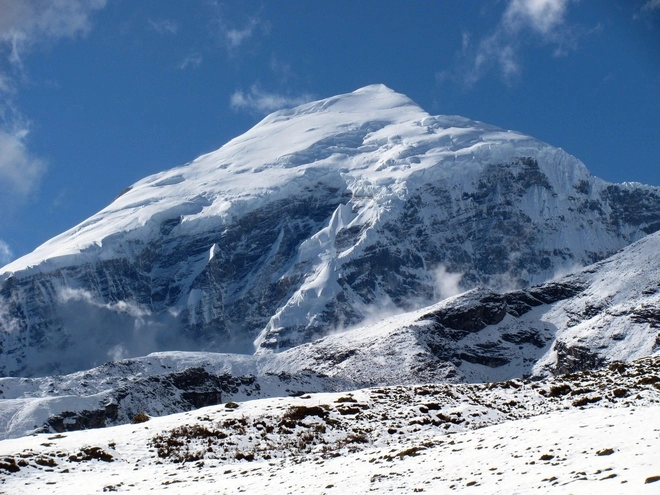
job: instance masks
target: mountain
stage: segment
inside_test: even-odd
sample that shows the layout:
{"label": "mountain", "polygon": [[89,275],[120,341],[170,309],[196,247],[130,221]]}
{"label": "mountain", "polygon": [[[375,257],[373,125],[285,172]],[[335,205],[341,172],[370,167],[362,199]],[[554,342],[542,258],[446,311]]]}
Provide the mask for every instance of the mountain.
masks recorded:
{"label": "mountain", "polygon": [[133,424],[97,430],[35,435],[0,442],[0,489],[5,493],[71,493],[71,486],[84,486],[87,493],[115,492],[140,493],[172,491],[183,494],[250,493],[479,493],[500,494],[523,493],[586,493],[657,494],[660,477],[657,419],[660,409],[660,359],[656,357],[615,364],[594,372],[583,372],[539,381],[517,380],[488,384],[436,384],[384,387],[226,404],[159,418],[139,415]]}
{"label": "mountain", "polygon": [[660,231],[644,238],[607,259],[556,280],[528,288],[505,292],[475,289],[420,309],[386,318],[376,323],[347,330],[277,353],[259,353],[250,355],[178,352],[163,352],[128,360],[110,362],[96,368],[67,375],[36,378],[0,378],[0,439],[18,437],[38,432],[60,432],[129,423],[139,413],[158,416],[234,401],[302,395],[313,392],[338,392],[376,386],[413,385],[423,383],[493,383],[525,377],[540,378],[619,365],[660,353]]}
{"label": "mountain", "polygon": [[563,151],[525,135],[456,116],[431,116],[406,97],[378,85],[271,114],[243,135],[184,166],[151,176],[134,184],[105,209],[0,270],[0,375],[44,376],[92,368],[107,361],[167,350],[212,351],[266,355],[306,345],[322,337],[393,314],[421,308],[476,286],[495,291],[526,288],[605,258],[660,228],[660,188],[631,183],[610,184],[592,176],[581,162]]}

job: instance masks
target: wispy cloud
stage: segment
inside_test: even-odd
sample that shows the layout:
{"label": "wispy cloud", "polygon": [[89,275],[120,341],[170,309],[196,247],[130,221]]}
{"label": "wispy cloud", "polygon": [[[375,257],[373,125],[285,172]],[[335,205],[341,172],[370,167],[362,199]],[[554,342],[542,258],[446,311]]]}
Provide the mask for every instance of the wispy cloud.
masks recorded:
{"label": "wispy cloud", "polygon": [[529,28],[539,33],[544,36],[552,38],[557,27],[564,23],[564,18],[569,0],[511,0],[504,14],[502,21],[505,29],[516,34],[524,28]]}
{"label": "wispy cloud", "polygon": [[435,289],[434,294],[436,300],[439,301],[464,292],[464,290],[461,286],[460,283],[463,277],[463,273],[454,273],[447,271],[447,268],[443,265],[438,265],[433,272]]}
{"label": "wispy cloud", "polygon": [[159,34],[168,35],[173,35],[177,34],[179,27],[178,23],[176,21],[169,19],[156,19],[156,20],[149,18],[148,21],[149,26],[156,32]]}
{"label": "wispy cloud", "polygon": [[104,7],[107,0],[0,0],[0,205],[5,209],[11,206],[15,200],[24,198],[35,189],[45,170],[45,161],[34,156],[26,147],[29,123],[16,104],[16,96],[26,78],[25,73],[24,58],[34,45],[45,43],[86,34],[91,28],[90,16],[96,11]]}
{"label": "wispy cloud", "polygon": [[481,40],[478,47],[472,68],[468,75],[468,82],[475,82],[488,70],[493,66],[497,67],[505,81],[509,82],[520,74],[521,68],[519,53],[523,41],[522,37],[527,31],[535,34],[542,42],[556,45],[556,50],[561,50],[562,43],[565,35],[561,28],[564,23],[567,6],[570,0],[510,0],[498,26],[492,34]]}
{"label": "wispy cloud", "polygon": [[269,66],[274,78],[280,83],[278,84],[286,85],[300,81],[300,77],[293,71],[291,63],[283,61],[274,54],[271,54]]}
{"label": "wispy cloud", "polygon": [[3,105],[0,109],[0,117],[6,121],[11,114],[8,109],[13,110],[13,115],[19,115],[15,108],[10,108],[18,85],[24,79],[24,58],[33,45],[55,41],[62,38],[70,38],[80,35],[85,35],[91,28],[90,16],[96,11],[104,7],[107,0],[0,0],[0,99],[4,100]]}
{"label": "wispy cloud", "polygon": [[[27,136],[27,131],[19,131],[12,134],[0,129],[0,193],[3,197],[22,198],[31,193],[39,181],[45,169],[45,165],[42,160],[31,155],[24,142]],[[0,204],[5,204],[4,200]]]}
{"label": "wispy cloud", "polygon": [[0,240],[0,267],[5,265],[14,259],[13,253],[8,244],[2,240]]}
{"label": "wispy cloud", "polygon": [[[235,20],[234,16],[230,15],[226,12],[217,11],[213,14],[211,26],[214,34],[220,41],[230,55],[235,55],[259,37],[270,33],[270,23],[262,18],[258,13],[245,17],[239,21]],[[225,10],[223,4],[220,10]]]}
{"label": "wispy cloud", "polygon": [[640,21],[646,25],[646,27],[653,29],[658,21],[658,16],[660,16],[660,0],[642,0],[641,3],[637,3],[634,7],[634,11],[631,17],[636,21]]}
{"label": "wispy cloud", "polygon": [[0,43],[2,44],[3,56],[8,56],[11,63],[20,63],[23,52],[32,44],[45,40],[72,37],[87,33],[91,27],[90,16],[93,12],[105,6],[107,0],[0,0]]}
{"label": "wispy cloud", "polygon": [[254,35],[257,29],[261,24],[260,18],[252,18],[248,20],[247,24],[239,28],[229,28],[225,29],[224,35],[228,45],[232,49],[238,48],[242,45]]}
{"label": "wispy cloud", "polygon": [[92,293],[83,289],[77,289],[65,287],[58,292],[58,302],[65,303],[75,301],[80,301],[96,307],[106,309],[118,313],[123,313],[136,318],[143,318],[151,315],[149,309],[144,308],[132,302],[127,302],[122,300],[111,303],[106,303],[97,301]]}
{"label": "wispy cloud", "polygon": [[660,9],[660,0],[649,0],[643,5],[642,10],[645,11],[651,11],[653,10]]}
{"label": "wispy cloud", "polygon": [[466,31],[463,35],[458,67],[438,73],[438,79],[442,81],[447,79],[458,80],[470,87],[492,71],[496,71],[506,83],[511,83],[521,74],[523,64],[520,53],[525,44],[531,42],[547,44],[553,47],[553,55],[558,56],[565,55],[567,51],[575,46],[576,40],[574,29],[567,25],[566,17],[569,6],[574,0],[508,0],[506,7],[498,23],[492,31],[474,42],[471,35]]}
{"label": "wispy cloud", "polygon": [[233,110],[245,110],[262,114],[274,111],[279,109],[296,106],[310,101],[314,98],[308,94],[294,96],[290,95],[264,91],[258,85],[254,85],[246,92],[238,90],[233,93],[230,98],[230,105]]}
{"label": "wispy cloud", "polygon": [[200,54],[190,54],[184,58],[178,66],[178,68],[182,70],[190,68],[196,68],[200,66],[202,62],[203,58]]}

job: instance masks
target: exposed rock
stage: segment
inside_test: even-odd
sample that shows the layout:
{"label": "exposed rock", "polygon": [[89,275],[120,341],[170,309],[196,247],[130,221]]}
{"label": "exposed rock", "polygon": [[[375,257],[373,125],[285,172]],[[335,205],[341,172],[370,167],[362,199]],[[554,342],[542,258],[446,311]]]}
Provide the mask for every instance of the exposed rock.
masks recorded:
{"label": "exposed rock", "polygon": [[557,363],[554,371],[558,374],[574,373],[575,372],[594,369],[603,365],[605,362],[605,358],[589,349],[579,345],[567,345],[565,342],[559,341],[554,345],[557,356]]}
{"label": "exposed rock", "polygon": [[[375,313],[421,308],[445,296],[445,278],[453,273],[452,292],[486,286],[478,304],[444,309],[434,316],[439,326],[459,339],[502,321],[507,315],[522,316],[533,308],[575,296],[582,288],[569,280],[501,295],[502,287],[524,288],[550,280],[556,273],[600,260],[660,227],[660,189],[636,184],[608,184],[590,175],[580,160],[532,138],[459,117],[430,116],[404,96],[378,85],[271,115],[247,133],[185,166],[148,177],[126,189],[111,205],[73,229],[4,268],[0,275],[0,375],[40,376],[90,368],[108,360],[166,350],[189,350],[250,353],[280,352],[361,323]],[[575,313],[575,323],[598,313],[600,305]],[[658,322],[654,310],[641,312],[634,318]],[[213,402],[218,398],[206,395],[192,402]]]}

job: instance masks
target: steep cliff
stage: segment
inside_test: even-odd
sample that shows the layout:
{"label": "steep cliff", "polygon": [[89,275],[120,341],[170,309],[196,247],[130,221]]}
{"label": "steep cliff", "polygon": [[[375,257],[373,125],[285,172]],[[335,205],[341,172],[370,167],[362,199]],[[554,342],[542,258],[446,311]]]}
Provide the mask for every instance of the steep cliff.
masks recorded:
{"label": "steep cliff", "polygon": [[188,164],[138,181],[104,210],[0,270],[0,375],[43,375],[85,369],[113,359],[166,350],[192,350],[249,353],[278,352],[381,316],[419,308],[464,290],[479,287],[500,290],[524,288],[604,258],[660,227],[660,189],[638,184],[610,184],[592,176],[578,159],[534,138],[456,116],[431,116],[405,97],[383,86],[370,87],[272,114],[243,135]]}

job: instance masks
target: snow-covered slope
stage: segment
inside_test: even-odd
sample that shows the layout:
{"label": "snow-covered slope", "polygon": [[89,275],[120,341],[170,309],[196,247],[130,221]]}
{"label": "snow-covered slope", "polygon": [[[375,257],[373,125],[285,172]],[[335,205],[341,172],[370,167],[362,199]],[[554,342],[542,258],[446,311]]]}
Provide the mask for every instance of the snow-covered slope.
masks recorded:
{"label": "snow-covered slope", "polygon": [[597,368],[613,361],[627,361],[660,353],[660,231],[640,240],[607,259],[555,280],[528,288],[505,292],[475,289],[412,312],[390,317],[375,324],[328,336],[279,354],[279,366],[291,372],[307,369],[363,384],[445,381],[489,382],[525,376],[543,376]]}
{"label": "snow-covered slope", "polygon": [[100,367],[68,375],[37,378],[0,378],[0,438],[17,437],[37,431],[53,432],[128,423],[139,412],[162,415],[230,401],[348,390],[370,386],[444,382],[494,382],[526,376],[538,377],[597,368],[660,353],[660,232],[648,236],[604,261],[557,280],[529,288],[501,293],[488,290],[473,290],[419,310],[392,316],[370,325],[348,329],[281,352],[244,355],[205,353],[163,352],[129,360],[107,363]]}
{"label": "snow-covered slope", "polygon": [[419,308],[465,289],[483,285],[490,288],[525,287],[605,257],[660,227],[660,189],[636,184],[609,184],[591,176],[581,162],[563,151],[527,136],[455,116],[431,116],[407,98],[383,86],[373,86],[275,113],[219,149],[184,166],[140,180],[99,213],[0,270],[0,374],[32,376],[86,369],[112,359],[144,355],[159,350],[198,350],[247,353],[281,351],[380,316]]}
{"label": "snow-covered slope", "polygon": [[160,418],[141,417],[133,424],[99,430],[40,435],[0,441],[0,490],[4,493],[31,493],[69,494],[74,485],[89,493],[111,492],[140,493],[172,491],[183,494],[250,493],[478,493],[501,494],[524,493],[576,493],[654,494],[660,484],[660,431],[657,420],[660,409],[660,363],[657,357],[542,381],[515,380],[487,385],[460,385],[438,384],[373,388],[334,394],[319,394],[227,404]]}

